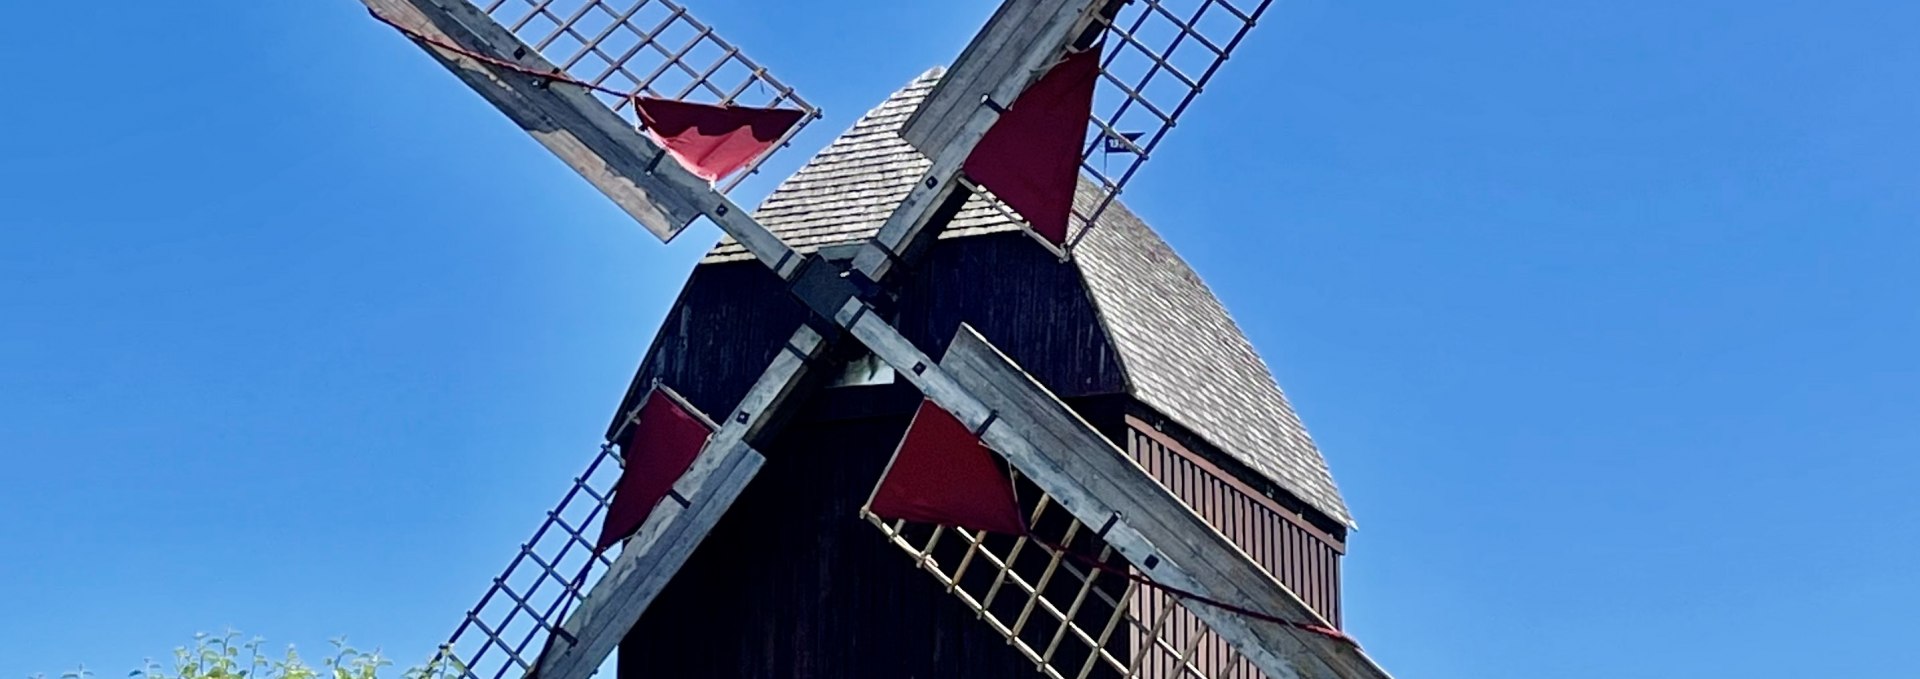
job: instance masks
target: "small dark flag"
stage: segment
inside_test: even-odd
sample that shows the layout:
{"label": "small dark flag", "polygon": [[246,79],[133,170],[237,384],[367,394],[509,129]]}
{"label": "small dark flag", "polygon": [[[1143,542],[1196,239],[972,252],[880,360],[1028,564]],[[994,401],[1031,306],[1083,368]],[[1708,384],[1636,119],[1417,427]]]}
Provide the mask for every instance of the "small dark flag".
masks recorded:
{"label": "small dark flag", "polygon": [[1144,132],[1108,132],[1102,135],[1104,153],[1136,153],[1137,145],[1133,143],[1143,136]]}

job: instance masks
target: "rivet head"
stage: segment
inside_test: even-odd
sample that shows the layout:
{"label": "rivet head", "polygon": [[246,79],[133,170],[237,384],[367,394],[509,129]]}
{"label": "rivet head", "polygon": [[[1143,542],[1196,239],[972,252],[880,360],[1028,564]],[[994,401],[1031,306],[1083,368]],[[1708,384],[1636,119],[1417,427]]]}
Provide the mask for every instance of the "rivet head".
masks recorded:
{"label": "rivet head", "polygon": [[735,421],[740,424],[746,424],[750,415],[745,411],[741,411],[736,414]]}
{"label": "rivet head", "polygon": [[937,187],[937,182],[936,178],[932,176],[928,176],[925,180],[925,186],[930,189]]}
{"label": "rivet head", "polygon": [[720,205],[716,207],[716,214],[721,216],[725,216],[728,212],[728,207],[725,205]]}
{"label": "rivet head", "polygon": [[1158,565],[1159,561],[1158,557],[1155,555],[1148,555],[1143,561],[1143,566],[1147,569],[1153,569]]}
{"label": "rivet head", "polygon": [[912,368],[912,370],[916,375],[923,374],[927,366],[924,363],[916,362]]}

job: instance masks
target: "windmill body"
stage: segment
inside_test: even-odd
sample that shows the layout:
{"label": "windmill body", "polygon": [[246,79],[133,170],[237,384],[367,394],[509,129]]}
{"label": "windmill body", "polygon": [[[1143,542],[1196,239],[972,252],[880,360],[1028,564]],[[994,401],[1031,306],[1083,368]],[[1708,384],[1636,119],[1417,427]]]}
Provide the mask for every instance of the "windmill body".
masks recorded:
{"label": "windmill body", "polygon": [[[873,676],[1234,677],[1385,679],[1387,675],[1340,631],[1339,560],[1351,520],[1324,462],[1261,360],[1197,275],[1116,199],[1268,6],[1266,0],[1006,0],[946,72],[930,72],[884,102],[749,213],[725,192],[820,113],[672,0],[363,0],[377,19],[404,34],[664,241],[703,220],[727,235],[690,277],[588,467],[460,624],[434,661],[464,677],[586,679],[618,650],[620,676]],[[1092,157],[1119,149],[1118,170]]]}

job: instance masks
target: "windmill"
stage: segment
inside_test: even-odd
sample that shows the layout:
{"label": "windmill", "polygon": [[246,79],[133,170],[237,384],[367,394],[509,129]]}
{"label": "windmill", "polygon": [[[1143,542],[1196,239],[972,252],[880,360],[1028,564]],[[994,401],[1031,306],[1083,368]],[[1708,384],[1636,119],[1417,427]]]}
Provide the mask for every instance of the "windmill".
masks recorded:
{"label": "windmill", "polygon": [[[589,466],[459,626],[441,654],[464,676],[584,679],[619,651],[621,676],[1003,675],[1016,665],[1049,677],[1387,677],[1338,627],[1338,553],[1350,522],[1321,460],[1253,351],[1186,266],[1115,200],[1266,8],[1266,0],[1005,0],[950,68],[921,77],[855,126],[750,214],[725,193],[820,113],[671,0],[363,0],[375,16],[411,39],[664,241],[703,217],[728,236],[694,274]],[[1170,296],[1190,298],[1187,318],[1152,315]],[[1183,364],[1156,374],[1155,361]]]}

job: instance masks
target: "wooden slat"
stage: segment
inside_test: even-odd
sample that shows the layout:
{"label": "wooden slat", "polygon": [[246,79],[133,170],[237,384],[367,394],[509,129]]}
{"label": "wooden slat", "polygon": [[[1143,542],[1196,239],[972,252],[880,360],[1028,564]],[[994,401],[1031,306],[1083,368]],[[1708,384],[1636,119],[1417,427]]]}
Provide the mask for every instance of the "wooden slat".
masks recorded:
{"label": "wooden slat", "polygon": [[[1003,455],[1084,524],[1101,525],[1111,516],[1119,517],[1105,540],[1141,571],[1164,583],[1254,610],[1265,611],[1294,620],[1326,624],[1325,620],[1266,572],[1246,554],[1179,501],[1097,431],[973,331],[963,325],[940,366],[957,389],[976,399],[962,410],[989,409],[997,417],[981,436],[987,445]],[[1183,602],[1194,614],[1272,677],[1386,678],[1386,673],[1350,643],[1315,633],[1234,614],[1212,606]],[[954,412],[971,426],[984,422]]]}

